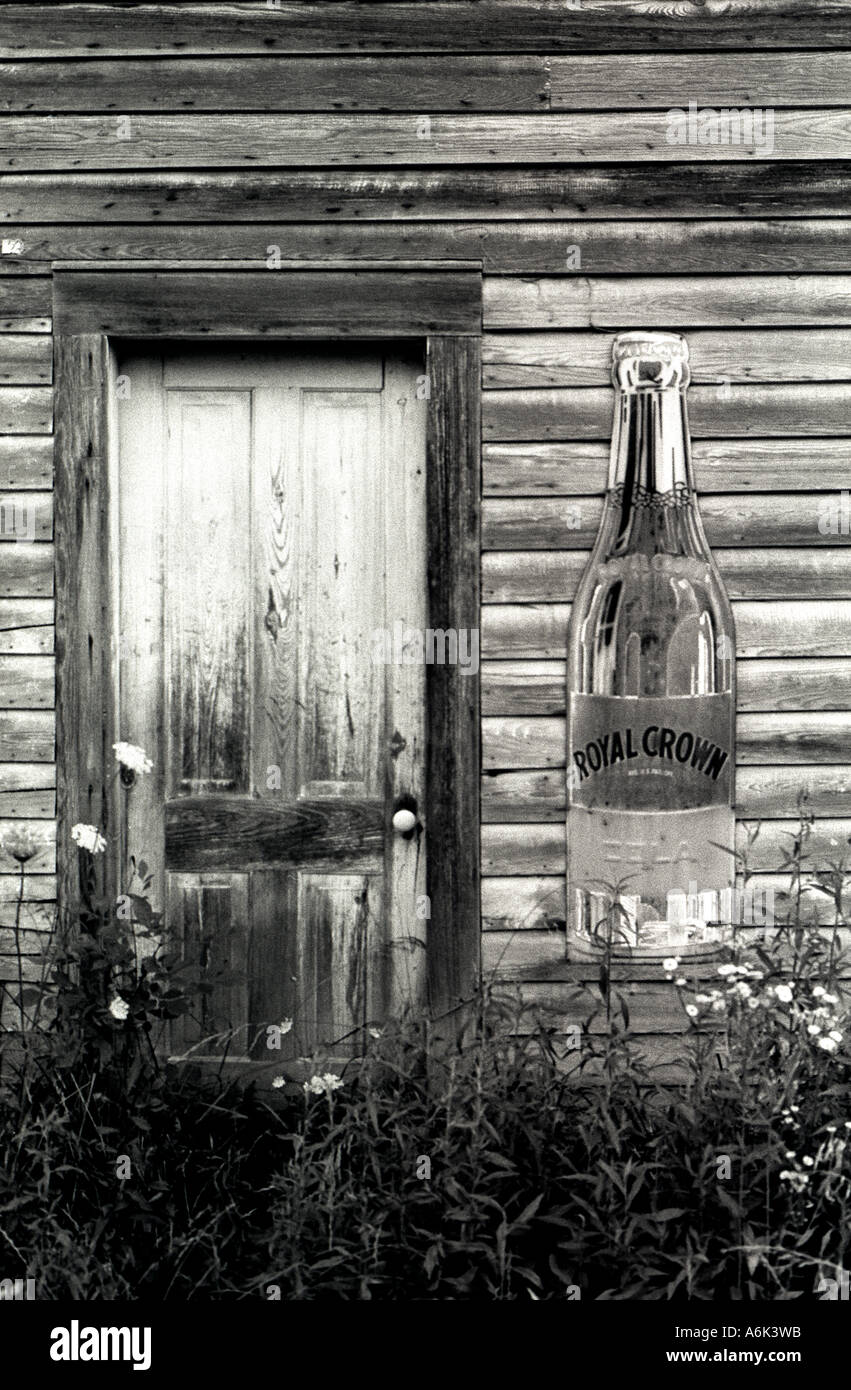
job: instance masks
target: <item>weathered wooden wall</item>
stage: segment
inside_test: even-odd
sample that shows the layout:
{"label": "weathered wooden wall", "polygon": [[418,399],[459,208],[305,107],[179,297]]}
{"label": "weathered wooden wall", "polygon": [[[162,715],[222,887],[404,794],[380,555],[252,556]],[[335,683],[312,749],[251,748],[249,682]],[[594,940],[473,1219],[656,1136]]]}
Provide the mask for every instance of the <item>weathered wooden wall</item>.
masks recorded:
{"label": "weathered wooden wall", "polygon": [[[0,832],[16,822],[49,827],[54,810],[51,493],[51,265],[59,263],[264,267],[271,246],[285,263],[468,262],[484,267],[483,754],[484,965],[574,1017],[559,933],[547,929],[564,918],[564,649],[567,609],[599,517],[611,407],[607,362],[613,332],[642,324],[687,332],[693,353],[692,427],[704,515],[736,608],[739,644],[739,800],[741,817],[767,820],[757,853],[760,871],[775,868],[802,787],[816,816],[815,845],[838,855],[851,833],[851,508],[847,494],[851,472],[851,7],[840,0],[718,0],[660,5],[641,1],[443,0],[439,3],[0,6],[0,228],[0,468],[3,508],[22,502],[35,516],[36,542],[4,544],[0,600]],[[774,148],[668,145],[666,111],[689,104],[774,109]],[[634,983],[633,1026],[655,1035],[680,1027],[671,999],[653,980]],[[54,896],[52,847],[30,865],[28,896],[48,904]],[[837,530],[818,522],[833,507]]]}

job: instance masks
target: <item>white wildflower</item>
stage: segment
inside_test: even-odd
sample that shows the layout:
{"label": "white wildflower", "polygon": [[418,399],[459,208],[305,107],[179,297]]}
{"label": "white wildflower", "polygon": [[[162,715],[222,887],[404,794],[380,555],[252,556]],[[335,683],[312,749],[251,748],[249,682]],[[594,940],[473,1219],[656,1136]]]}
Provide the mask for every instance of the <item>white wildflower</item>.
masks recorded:
{"label": "white wildflower", "polygon": [[804,1156],[802,1160],[803,1164],[808,1167],[813,1166],[814,1161],[812,1157],[808,1156]]}
{"label": "white wildflower", "polygon": [[662,969],[669,974],[673,974],[679,967],[679,958],[675,956],[671,957],[665,958],[662,961]]}
{"label": "white wildflower", "polygon": [[138,774],[145,774],[151,771],[153,767],[153,762],[141,747],[127,742],[117,742],[113,746],[117,761],[123,766]]}
{"label": "white wildflower", "polygon": [[822,1049],[828,1052],[832,1052],[836,1051],[837,1045],[836,1041],[830,1036],[823,1036],[818,1039],[818,1046]]}
{"label": "white wildflower", "polygon": [[322,1075],[315,1075],[307,1082],[303,1083],[303,1090],[308,1094],[321,1095],[325,1094],[329,1095],[344,1084],[342,1079],[333,1073],[326,1073]]}
{"label": "white wildflower", "polygon": [[96,827],[82,823],[78,823],[71,828],[71,835],[73,839],[80,847],[93,853],[103,852],[106,848],[107,842],[99,832]]}
{"label": "white wildflower", "polygon": [[685,1005],[685,1013],[691,1018],[696,1018],[699,1012],[698,1008],[692,1004]]}
{"label": "white wildflower", "polygon": [[743,981],[739,981],[729,987],[728,993],[733,996],[746,1000],[751,997],[752,991],[749,985]]}
{"label": "white wildflower", "polygon": [[737,965],[730,963],[717,966],[717,973],[722,976],[730,976],[739,972],[739,968]]}
{"label": "white wildflower", "polygon": [[286,1083],[284,1075],[278,1075],[273,1078],[271,1082],[271,1086],[276,1089],[279,1089],[284,1087]]}
{"label": "white wildflower", "polygon": [[789,1182],[792,1187],[797,1191],[803,1191],[809,1183],[809,1175],[802,1172],[792,1172],[785,1170],[780,1173],[781,1180]]}
{"label": "white wildflower", "polygon": [[791,1003],[793,999],[793,995],[791,987],[787,984],[783,984],[775,986],[774,991],[775,995],[779,1002],[787,1004]]}
{"label": "white wildflower", "polygon": [[281,1036],[288,1034],[292,1030],[293,1024],[293,1020],[288,1018],[282,1020],[278,1025],[278,1031]]}
{"label": "white wildflower", "polygon": [[119,1021],[123,1021],[127,1019],[130,1011],[129,1006],[126,1001],[117,995],[109,1004],[109,1011],[112,1016]]}

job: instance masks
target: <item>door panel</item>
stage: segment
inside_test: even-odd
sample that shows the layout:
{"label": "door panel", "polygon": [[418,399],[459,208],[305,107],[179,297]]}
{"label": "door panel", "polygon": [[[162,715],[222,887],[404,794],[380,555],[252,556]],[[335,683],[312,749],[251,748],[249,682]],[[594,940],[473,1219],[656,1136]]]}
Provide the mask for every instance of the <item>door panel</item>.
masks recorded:
{"label": "door panel", "polygon": [[356,1045],[371,1017],[381,1017],[382,1006],[374,991],[381,985],[381,942],[382,886],[378,875],[326,874],[304,873],[299,876],[299,982],[302,990],[298,1002],[299,1031],[298,1044],[309,1052],[331,1033],[342,1040],[344,1049]]}
{"label": "door panel", "polygon": [[[380,796],[383,792],[384,668],[372,662],[372,632],[385,624],[384,492],[393,480],[382,471],[381,422],[386,403],[381,383],[368,389],[307,390],[282,394],[267,388],[257,393],[258,428],[264,441],[264,486],[257,499],[258,525],[268,563],[260,578],[268,592],[258,592],[258,610],[263,609],[258,717],[260,724],[255,782],[259,795],[266,794],[269,768],[277,768],[287,796]],[[263,748],[271,755],[264,765]]]}
{"label": "door panel", "polygon": [[169,703],[168,796],[207,791],[247,792],[250,784],[250,714],[249,705],[251,532],[246,513],[245,487],[250,478],[252,397],[249,391],[218,392],[175,389],[166,392],[166,482],[165,629]]}
{"label": "door panel", "polygon": [[303,712],[297,756],[299,795],[377,795],[382,772],[379,748],[384,713],[383,668],[373,663],[371,636],[383,612],[383,480],[374,478],[370,441],[380,437],[380,399],[375,393],[304,393],[301,419],[302,553],[298,708]]}
{"label": "door panel", "polygon": [[[192,1017],[182,1017],[174,1030],[174,1041],[182,1049],[203,1054],[227,1051],[232,1030],[238,1030],[248,1016],[248,903],[249,883],[247,874],[219,875],[192,875],[170,874],[167,883],[168,913],[177,945],[189,966],[197,966],[199,973],[211,975],[212,990],[199,995]],[[240,1054],[245,1050],[239,1042],[236,1049]]]}
{"label": "door panel", "polygon": [[175,1048],[275,1061],[283,1054],[265,1051],[266,1028],[288,1017],[295,1023],[284,1044],[297,1056],[331,1044],[336,1056],[358,1049],[366,1026],[421,995],[425,952],[425,838],[394,835],[391,820],[398,797],[413,797],[424,827],[424,665],[386,660],[377,634],[425,628],[425,406],[417,397],[418,361],[347,347],[344,353],[312,350],[198,351],[121,358],[130,394],[118,402],[117,499],[120,738],[144,746],[156,770],[124,791],[121,843],[123,879],[130,854],[148,862],[155,908],[164,904],[168,926],[212,984],[194,1018],[175,1038]]}

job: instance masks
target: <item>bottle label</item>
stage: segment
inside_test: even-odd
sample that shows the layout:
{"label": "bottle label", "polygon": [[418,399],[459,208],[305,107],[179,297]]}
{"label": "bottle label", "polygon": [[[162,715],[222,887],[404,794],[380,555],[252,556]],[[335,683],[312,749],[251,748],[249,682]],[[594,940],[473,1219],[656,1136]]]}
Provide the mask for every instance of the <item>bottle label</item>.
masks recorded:
{"label": "bottle label", "polygon": [[630,697],[572,694],[568,701],[568,804],[590,809],[667,810],[731,804],[733,783],[733,695],[728,693],[677,697]]}

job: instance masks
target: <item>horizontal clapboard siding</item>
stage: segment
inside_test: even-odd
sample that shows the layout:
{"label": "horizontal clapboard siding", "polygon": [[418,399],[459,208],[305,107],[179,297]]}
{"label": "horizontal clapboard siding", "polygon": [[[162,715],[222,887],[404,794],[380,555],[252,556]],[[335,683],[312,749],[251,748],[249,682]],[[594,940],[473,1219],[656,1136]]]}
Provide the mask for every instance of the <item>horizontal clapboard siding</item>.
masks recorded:
{"label": "horizontal clapboard siding", "polygon": [[[53,621],[54,611],[52,602],[41,598],[29,599],[10,599],[0,598],[0,654],[35,654],[53,652]],[[20,547],[15,547],[12,552],[16,554]]]}
{"label": "horizontal clapboard siding", "polygon": [[[563,874],[550,876],[504,877],[491,876],[483,879],[483,922],[485,947],[488,932],[505,932],[505,944],[511,935],[523,935],[527,932],[547,932],[550,942],[542,961],[540,949],[543,937],[538,937],[533,948],[536,966],[553,961],[550,952],[555,945],[559,964],[564,965],[565,880]],[[828,927],[836,921],[832,905],[821,893],[809,891],[805,895],[806,919]],[[659,979],[659,966],[633,963],[621,968],[628,977]],[[780,895],[789,884],[775,875],[760,875],[758,880],[761,891],[771,888],[774,892],[776,905],[781,903]],[[568,972],[575,977],[581,975],[581,969],[574,964]]]}
{"label": "horizontal clapboard siding", "polygon": [[[485,874],[499,877],[563,875],[565,871],[565,834],[562,826],[544,823],[529,825],[508,824],[485,824],[482,833],[482,867]],[[740,827],[737,846],[746,859],[749,872],[771,871],[791,849],[799,832],[794,819],[765,822],[749,851],[744,827]],[[818,821],[806,843],[807,852],[820,859],[839,858],[846,852],[851,834],[851,819],[825,819]]]}
{"label": "horizontal clapboard siding", "polygon": [[33,434],[37,433],[50,434],[52,427],[52,393],[48,388],[34,387],[16,387],[0,386],[0,428],[6,434]]}
{"label": "horizontal clapboard siding", "polygon": [[48,275],[23,275],[0,272],[0,321],[9,323],[8,329],[3,327],[2,332],[20,332],[29,331],[17,326],[15,319],[34,319],[42,325],[38,331],[49,331],[52,325],[50,319],[52,304],[52,278]]}
{"label": "horizontal clapboard siding", "polygon": [[487,281],[484,297],[485,329],[619,327],[625,323],[648,328],[675,322],[685,329],[719,326],[769,327],[775,325],[835,325],[851,323],[851,277],[802,274],[771,277],[744,275],[724,279],[710,276],[643,276],[593,279],[580,274],[538,278],[500,277]]}
{"label": "horizontal clapboard siding", "polygon": [[[599,990],[590,982],[583,984],[561,983],[569,972],[556,973],[554,981],[538,980],[499,990],[508,1003],[516,999],[529,1010],[527,1016],[519,1020],[518,1033],[535,1031],[535,1013],[546,1015],[547,1026],[559,1031],[578,1025],[588,1018],[588,1030],[592,1035],[603,1036],[609,1029],[605,1011],[600,1002]],[[678,1035],[689,1025],[677,992],[659,978],[663,973],[657,968],[654,978],[644,978],[619,991],[628,1005],[631,1031],[633,1035],[653,1037],[662,1034]],[[712,965],[704,968],[703,974],[712,977]]]}
{"label": "horizontal clapboard siding", "polygon": [[[851,328],[698,330],[689,335],[691,383],[725,385],[741,382],[845,381],[851,377]],[[483,343],[483,383],[486,389],[609,386],[611,378],[611,334],[587,332],[561,333],[487,334]]]}
{"label": "horizontal clapboard siding", "polygon": [[[135,223],[31,225],[12,217],[7,180],[6,220],[13,221],[17,250],[15,262],[20,270],[56,261],[65,264],[109,262],[189,263],[214,268],[223,264],[266,269],[269,247],[277,248],[282,260],[329,263],[391,260],[476,262],[493,274],[563,272],[577,253],[586,274],[653,273],[663,260],[676,265],[681,273],[791,272],[803,263],[820,272],[844,272],[851,261],[851,218],[731,221],[584,221],[580,228],[559,222],[417,221],[359,222],[274,222],[156,225],[157,215],[180,213],[180,190],[170,190],[175,201],[165,209],[153,202],[150,219],[140,226]],[[604,345],[586,334],[579,353],[572,344],[525,334],[512,348],[510,337],[486,339],[488,362],[484,380],[488,386],[582,385],[607,380]],[[758,372],[772,372],[770,379],[810,379],[822,366],[833,373],[832,339],[829,330],[809,338],[801,331],[796,340],[805,351],[801,378],[789,376],[797,360],[792,352],[783,354],[780,334],[753,336],[754,361],[742,363],[743,379],[763,379]],[[65,178],[44,213],[58,218],[66,205]],[[702,342],[697,360],[705,372],[709,368],[709,343]],[[104,203],[104,216],[113,214],[115,201]],[[134,203],[123,210],[129,219],[138,209]],[[329,214],[347,211],[330,203]],[[86,213],[85,201],[79,202],[78,215]],[[33,215],[32,206],[20,210]]]}
{"label": "horizontal clapboard siding", "polygon": [[53,511],[53,498],[51,492],[14,491],[7,494],[0,494],[0,539],[17,547],[35,541],[49,540],[52,535]]}
{"label": "horizontal clapboard siding", "polygon": [[[772,885],[804,791],[814,820],[812,851],[837,854],[851,829],[851,504],[851,81],[851,9],[839,0],[731,0],[723,5],[648,5],[645,0],[454,0],[369,4],[290,3],[212,5],[0,5],[0,517],[0,826],[50,824],[54,813],[52,454],[52,268],[149,267],[184,282],[169,303],[161,278],[152,315],[176,333],[192,302],[192,276],[233,268],[265,275],[271,252],[287,266],[452,267],[484,270],[482,653],[483,969],[567,1023],[590,1008],[564,966],[564,658],[568,611],[600,518],[611,424],[611,334],[641,325],[688,332],[692,363],[691,420],[702,515],[735,608],[738,634],[739,817],[764,822],[754,853],[760,881]],[[669,111],[689,105],[773,108],[772,146],[669,144]],[[655,967],[629,967],[633,1026],[671,1058],[683,1017]],[[26,884],[26,928],[33,957],[54,910],[53,847],[49,840]],[[0,956],[14,917],[15,865],[0,860]],[[830,903],[813,897],[811,911],[830,922]]]}
{"label": "horizontal clapboard siding", "polygon": [[0,762],[48,762],[53,759],[55,726],[52,711],[18,711],[13,708],[0,711]]}
{"label": "horizontal clapboard siding", "polygon": [[[736,164],[726,160],[705,164],[666,164],[663,179],[655,166],[625,163],[583,167],[534,165],[493,168],[318,170],[124,173],[111,171],[108,181],[98,174],[11,174],[3,179],[0,217],[3,223],[252,223],[259,220],[339,222],[377,219],[466,221],[474,217],[491,221],[647,218],[846,218],[851,204],[851,174],[840,160],[822,159],[804,165],[785,161]],[[797,268],[812,270],[805,256]]]}
{"label": "horizontal clapboard siding", "polygon": [[128,8],[81,4],[48,8],[33,4],[0,6],[0,58],[196,54],[380,52],[390,51],[437,52],[656,52],[677,50],[851,48],[851,17],[840,0],[734,0],[719,11],[691,2],[660,8],[640,0],[598,0],[593,6],[542,0],[434,0],[427,4],[393,3],[363,5],[344,0],[283,0],[273,6],[239,3],[228,6],[229,23],[225,24],[213,5],[141,5]]}
{"label": "horizontal clapboard siding", "polygon": [[54,663],[52,658],[40,656],[28,657],[2,656],[0,660],[0,689],[4,694],[4,702],[11,708],[30,709],[53,708]]}
{"label": "horizontal clapboard siding", "polygon": [[[737,671],[737,704],[740,712],[797,710],[810,711],[851,708],[851,657],[846,657],[753,659],[739,661]],[[482,662],[482,713],[486,716],[563,716],[566,709],[566,662],[557,660],[501,660]]]}
{"label": "horizontal clapboard siding", "polygon": [[34,818],[51,818],[55,813],[55,768],[51,762],[37,763],[3,763],[0,768],[0,817],[5,819]]}
{"label": "horizontal clapboard siding", "polygon": [[670,117],[664,112],[600,113],[552,113],[544,116],[430,115],[425,126],[418,115],[314,114],[308,116],[281,114],[164,115],[143,113],[118,116],[34,116],[0,117],[0,167],[13,171],[269,166],[435,165],[462,164],[598,163],[610,159],[655,163],[715,161],[720,150],[732,161],[842,159],[851,156],[851,108],[777,110],[770,142],[762,126],[739,143],[687,144],[672,139]]}
{"label": "horizontal clapboard siding", "polygon": [[49,336],[21,334],[0,335],[0,386],[17,385],[38,385],[52,382],[52,345]]}
{"label": "horizontal clapboard siding", "polygon": [[[53,478],[53,439],[42,437],[18,437],[0,439],[0,489],[34,490],[51,487]],[[2,351],[2,337],[0,337],[0,351]]]}
{"label": "horizontal clapboard siding", "polygon": [[[735,436],[840,435],[847,427],[851,402],[851,383],[814,384],[781,384],[694,386],[689,395],[689,417],[694,435]],[[501,441],[524,440],[536,433],[542,439],[565,440],[600,439],[611,431],[611,401],[609,392],[601,388],[574,388],[491,392],[486,399],[483,415],[484,439]]]}
{"label": "horizontal clapboard siding", "polygon": [[180,62],[161,58],[60,60],[0,63],[0,112],[20,115],[39,112],[278,111],[387,111],[433,112],[658,109],[686,106],[695,96],[697,78],[701,105],[746,107],[758,102],[775,107],[845,107],[851,82],[851,54],[842,51],[809,54],[806,63],[788,53],[709,53],[696,61],[694,54],[593,56],[443,54],[375,55],[370,63],[348,56],[182,57]]}
{"label": "horizontal clapboard siding", "polygon": [[[804,592],[814,599],[851,599],[851,559],[846,545],[820,549],[767,547],[763,550],[715,548],[714,554],[730,597],[743,600],[796,599]],[[549,550],[532,554],[521,550],[486,551],[482,559],[483,599],[484,603],[526,603],[555,602],[572,597],[590,556],[590,551]]]}
{"label": "horizontal clapboard siding", "polygon": [[[804,656],[813,657],[847,655],[851,649],[851,603],[847,600],[817,601],[802,600],[788,603],[740,602],[733,605],[739,658]],[[569,608],[567,604],[493,605],[482,608],[481,650],[485,660],[564,658]]]}
{"label": "horizontal clapboard siding", "polygon": [[[261,57],[134,59],[0,63],[0,112],[24,115],[36,112],[109,112],[384,111],[391,105],[397,112],[501,111],[522,112],[550,109],[549,61],[544,55],[494,56],[448,54],[440,55],[376,56],[370,63],[350,56],[290,57],[272,54]],[[850,70],[842,54],[824,55],[820,76],[829,87],[840,84]],[[779,84],[794,69],[794,61],[780,57],[781,66],[766,72],[766,80]],[[808,84],[812,97],[791,104],[805,106],[818,99],[818,84]]]}
{"label": "horizontal clapboard siding", "polygon": [[[838,491],[846,485],[851,465],[851,438],[801,438],[694,440],[692,453],[698,487],[701,492],[772,492],[811,491],[815,487]],[[562,496],[602,493],[606,485],[609,445],[600,443],[528,443],[518,444],[485,444],[483,451],[484,487],[485,496]]]}
{"label": "horizontal clapboard siding", "polygon": [[[736,495],[733,502],[712,493],[701,499],[701,512],[711,546],[834,545],[851,541],[846,515],[849,505],[842,494],[799,492],[790,495],[778,493]],[[520,550],[571,548],[586,548],[594,539],[602,511],[602,502],[595,498],[570,498],[488,499],[483,509],[483,537],[485,549]]]}
{"label": "horizontal clapboard siding", "polygon": [[53,592],[54,550],[51,544],[30,545],[16,545],[5,546],[0,556],[0,597],[11,597],[49,596]]}
{"label": "horizontal clapboard siding", "polygon": [[[799,796],[805,796],[807,809],[817,817],[851,817],[851,777],[846,754],[845,761],[823,766],[797,763],[782,764],[776,755],[768,765],[744,765],[738,769],[736,783],[736,807],[741,819],[788,819],[796,814]],[[482,777],[482,818],[484,822],[514,822],[565,821],[565,778],[563,769],[524,769],[519,771],[492,772]]]}

